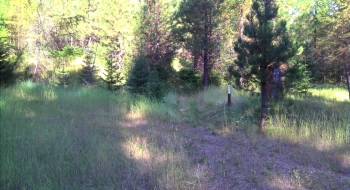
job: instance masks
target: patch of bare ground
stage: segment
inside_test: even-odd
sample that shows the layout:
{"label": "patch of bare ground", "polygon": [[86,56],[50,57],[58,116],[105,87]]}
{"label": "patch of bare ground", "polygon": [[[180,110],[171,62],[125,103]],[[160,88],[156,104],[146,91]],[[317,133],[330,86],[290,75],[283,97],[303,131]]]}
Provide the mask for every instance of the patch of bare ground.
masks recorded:
{"label": "patch of bare ground", "polygon": [[264,136],[248,136],[246,133],[238,131],[229,135],[218,135],[209,129],[200,126],[181,129],[186,142],[185,146],[193,165],[198,165],[205,169],[205,185],[206,189],[298,189],[350,189],[350,158],[346,152],[335,150],[318,150],[306,142],[289,142],[282,139],[274,139]]}

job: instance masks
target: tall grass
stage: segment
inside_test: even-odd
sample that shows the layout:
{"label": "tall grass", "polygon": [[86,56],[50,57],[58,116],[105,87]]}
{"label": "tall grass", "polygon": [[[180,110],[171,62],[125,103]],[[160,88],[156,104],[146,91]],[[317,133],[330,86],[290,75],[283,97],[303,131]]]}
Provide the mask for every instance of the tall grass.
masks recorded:
{"label": "tall grass", "polygon": [[[267,134],[272,137],[284,138],[295,141],[310,141],[318,145],[337,145],[341,146],[350,142],[350,103],[348,99],[348,93],[345,89],[339,88],[315,88],[310,90],[307,95],[287,95],[284,100],[278,101],[269,101],[267,124]],[[240,92],[234,89],[232,91],[232,106],[227,108],[227,92],[225,88],[217,87],[210,87],[205,90],[183,100],[183,106],[186,111],[184,117],[185,121],[196,126],[199,125],[206,126],[216,132],[225,134],[232,133],[237,130],[242,130],[247,132],[253,136],[259,124],[260,112],[260,97],[254,96],[244,92]]]}
{"label": "tall grass", "polygon": [[350,142],[350,102],[345,98],[348,98],[346,90],[337,88],[323,88],[321,89],[312,89],[309,91],[311,95],[300,97],[289,96],[285,100],[274,105],[274,111],[269,120],[269,124],[268,131],[270,135],[291,139],[297,141],[307,140],[312,141],[316,144],[321,145],[328,144],[341,146]]}
{"label": "tall grass", "polygon": [[244,92],[240,92],[234,89],[231,92],[231,97],[232,107],[227,107],[227,89],[224,87],[219,87],[211,86],[192,96],[184,98],[183,99],[180,106],[184,110],[182,119],[193,126],[203,126],[212,129],[213,133],[216,134],[231,133],[238,129],[251,133],[256,130],[255,128],[258,123],[256,119],[257,109],[259,109],[259,98],[255,96],[253,98]]}
{"label": "tall grass", "polygon": [[[174,125],[168,125],[158,122],[158,119],[171,120],[174,114],[172,108],[158,102],[154,102],[141,98],[133,97],[122,91],[113,94],[102,89],[78,88],[62,89],[50,86],[41,85],[25,82],[11,88],[1,89],[0,110],[1,114],[0,163],[1,189],[194,189],[198,188],[198,181],[191,168],[180,143]],[[133,118],[136,114],[141,122],[134,122]],[[164,136],[158,133],[164,129]]]}

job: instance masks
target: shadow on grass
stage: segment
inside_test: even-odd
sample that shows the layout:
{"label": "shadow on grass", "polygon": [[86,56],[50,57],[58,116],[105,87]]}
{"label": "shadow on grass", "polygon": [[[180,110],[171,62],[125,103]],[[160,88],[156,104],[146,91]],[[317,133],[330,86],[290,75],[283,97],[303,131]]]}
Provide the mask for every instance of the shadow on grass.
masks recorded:
{"label": "shadow on grass", "polygon": [[[312,129],[320,133],[307,136],[301,140],[297,137],[282,136],[270,133],[266,136],[260,136],[250,132],[257,120],[256,113],[258,109],[249,103],[233,105],[234,106],[223,111],[223,106],[215,107],[203,114],[208,118],[202,117],[196,127],[181,127],[182,135],[189,158],[192,164],[204,168],[202,173],[206,173],[206,189],[350,189],[350,148],[348,134],[337,143],[332,144],[332,139],[327,141],[327,135],[335,137],[336,130],[349,128],[349,102],[339,102],[318,97],[312,97],[308,99],[286,100],[280,104],[279,112],[273,114],[283,114],[285,119],[280,123],[291,124],[296,124],[296,128],[303,128],[303,123],[316,124]],[[274,128],[292,127],[287,125],[279,126],[271,120],[270,123]],[[329,144],[322,145],[322,139],[326,140]],[[232,128],[227,132],[223,131],[225,127]],[[330,122],[331,126],[325,126],[324,122]],[[240,124],[245,120],[246,124]],[[320,138],[308,138],[317,136]],[[328,127],[324,130],[320,128]]]}
{"label": "shadow on grass", "polygon": [[[230,133],[213,133],[217,127],[209,128],[180,123],[174,124],[155,117],[140,114],[130,113],[135,100],[122,94],[113,97],[107,91],[86,89],[53,90],[49,98],[34,89],[19,96],[9,96],[19,91],[9,91],[2,95],[6,101],[1,108],[1,183],[2,189],[152,189],[350,189],[350,164],[348,144],[324,149],[319,149],[308,141],[292,141],[281,137],[248,135],[235,129]],[[255,111],[249,109],[250,104],[241,104],[239,109],[245,109],[244,114]],[[295,102],[302,109],[308,100]],[[248,120],[255,116],[248,115],[239,121]],[[199,124],[207,123],[206,118],[201,118]],[[320,107],[331,106],[326,109],[333,107],[326,103]],[[320,110],[317,106],[313,110]],[[232,107],[232,111],[239,111]]]}
{"label": "shadow on grass", "polygon": [[[188,153],[188,157],[192,160],[193,164],[205,168],[204,172],[207,178],[206,189],[350,189],[350,179],[349,175],[350,169],[349,147],[344,146],[340,148],[327,150],[319,150],[311,146],[305,142],[293,142],[282,139],[278,139],[261,136],[250,136],[245,133],[238,132],[228,135],[213,135],[212,131],[206,128],[200,127],[184,129],[184,137],[186,140],[186,148]],[[339,150],[347,150],[345,153]]]}
{"label": "shadow on grass", "polygon": [[136,189],[154,189],[159,186],[156,178],[152,177],[152,172],[143,168],[142,164],[136,162],[131,152],[127,152],[128,148],[124,143],[134,136],[133,132],[126,131],[120,123],[126,116],[128,108],[118,108],[126,102],[102,90],[93,90],[81,88],[77,89],[65,89],[51,88],[52,98],[46,98],[42,87],[33,86],[29,89],[8,89],[0,95],[5,102],[1,108],[1,182],[1,189]]}

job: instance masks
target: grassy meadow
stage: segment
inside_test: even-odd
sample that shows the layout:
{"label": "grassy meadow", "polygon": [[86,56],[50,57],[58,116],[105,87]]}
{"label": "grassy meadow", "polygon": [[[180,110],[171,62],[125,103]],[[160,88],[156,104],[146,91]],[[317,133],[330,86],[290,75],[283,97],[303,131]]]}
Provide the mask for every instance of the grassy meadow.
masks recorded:
{"label": "grassy meadow", "polygon": [[122,90],[112,93],[100,88],[72,87],[65,89],[28,82],[23,82],[13,87],[1,89],[0,100],[0,189],[350,189],[350,103],[347,90],[339,88],[314,88],[306,95],[287,95],[283,101],[269,103],[266,135],[255,135],[259,122],[259,97],[232,90],[232,107],[226,107],[227,90],[219,87],[212,87],[192,95],[182,95],[170,91],[162,101],[155,101],[142,97],[135,97]]}

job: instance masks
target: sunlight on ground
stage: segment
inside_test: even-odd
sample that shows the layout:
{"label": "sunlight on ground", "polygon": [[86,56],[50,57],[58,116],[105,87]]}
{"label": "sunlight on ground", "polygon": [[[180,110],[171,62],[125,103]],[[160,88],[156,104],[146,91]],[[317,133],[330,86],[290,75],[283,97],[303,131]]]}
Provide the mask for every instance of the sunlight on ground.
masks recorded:
{"label": "sunlight on ground", "polygon": [[344,101],[349,100],[349,95],[347,93],[343,92],[335,92],[336,100],[339,101]]}
{"label": "sunlight on ground", "polygon": [[137,127],[142,126],[147,124],[147,121],[143,115],[144,114],[140,114],[130,113],[126,115],[126,117],[125,121],[120,122],[120,124],[124,127]]}
{"label": "sunlight on ground", "polygon": [[141,137],[137,136],[133,138],[132,138],[126,142],[122,145],[124,153],[129,159],[134,159],[144,164],[149,165],[153,162],[157,163],[157,165],[166,162],[169,158],[172,162],[181,163],[182,157],[181,159],[181,155],[175,155],[170,152],[166,151],[162,151],[157,153],[151,152],[152,149],[156,150],[157,148],[149,142],[148,143],[147,137]]}
{"label": "sunlight on ground", "polygon": [[[283,175],[273,174],[271,177],[272,179],[270,183],[271,187],[271,188],[282,189],[296,189],[295,185],[297,185],[300,189],[304,189],[304,187],[302,185],[302,181],[298,175],[296,176],[295,177],[293,173],[290,173],[291,176],[287,176]],[[297,184],[293,185],[290,183],[292,181],[295,183]],[[292,178],[295,178],[294,181],[293,180]]]}
{"label": "sunlight on ground", "polygon": [[349,94],[347,90],[343,89],[310,89],[309,92],[314,96],[318,96],[322,97],[326,99],[340,101],[340,102],[345,101],[349,101]]}
{"label": "sunlight on ground", "polygon": [[137,137],[133,139],[125,143],[124,142],[123,149],[124,151],[126,156],[131,159],[135,159],[141,161],[149,161],[150,159],[150,153],[147,147],[147,142],[146,138],[143,138]]}

